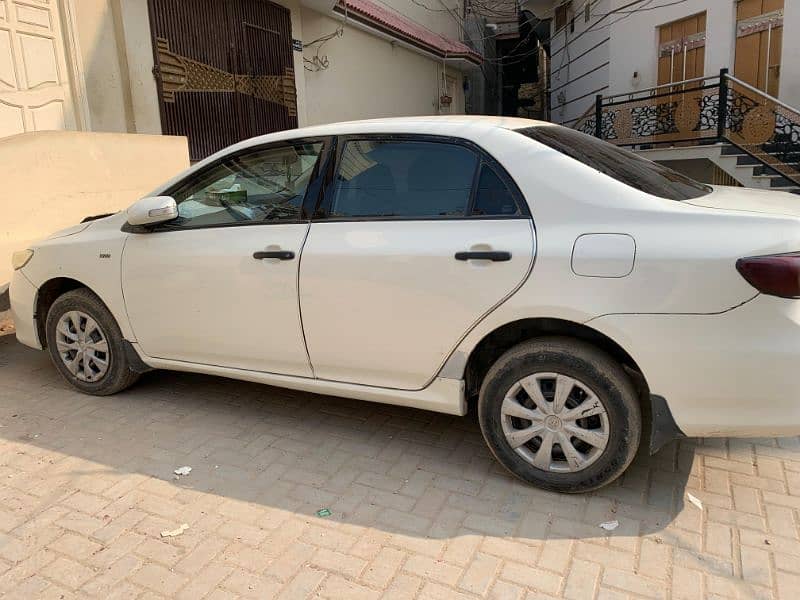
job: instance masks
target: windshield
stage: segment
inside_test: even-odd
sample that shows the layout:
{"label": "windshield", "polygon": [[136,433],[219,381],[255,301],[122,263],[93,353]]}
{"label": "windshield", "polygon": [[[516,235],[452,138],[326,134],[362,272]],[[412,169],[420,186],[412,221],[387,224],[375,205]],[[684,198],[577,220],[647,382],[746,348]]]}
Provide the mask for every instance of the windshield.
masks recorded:
{"label": "windshield", "polygon": [[711,192],[711,188],[673,170],[646,159],[632,152],[583,133],[562,126],[534,126],[515,131],[560,152],[629,186],[655,196],[671,200],[687,200],[703,196]]}

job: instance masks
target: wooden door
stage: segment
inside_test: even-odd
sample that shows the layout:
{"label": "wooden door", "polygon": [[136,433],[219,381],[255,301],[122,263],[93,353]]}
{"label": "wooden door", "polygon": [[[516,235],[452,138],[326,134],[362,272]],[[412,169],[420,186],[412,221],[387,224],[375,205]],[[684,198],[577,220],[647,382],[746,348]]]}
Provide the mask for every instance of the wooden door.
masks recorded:
{"label": "wooden door", "polygon": [[777,98],[779,92],[782,45],[784,0],[740,0],[737,5],[737,33],[734,75],[739,79]]}
{"label": "wooden door", "polygon": [[76,118],[70,79],[66,62],[62,27],[57,3],[53,2],[43,4],[11,0],[0,0],[0,137],[32,131],[70,129],[76,129]]}
{"label": "wooden door", "polygon": [[658,86],[703,76],[705,71],[706,13],[704,12],[680,20],[662,25],[658,28],[659,34]]}
{"label": "wooden door", "polygon": [[290,16],[289,10],[267,0],[149,0],[155,51],[156,73],[159,86],[163,134],[188,136],[191,160],[198,160],[243,139],[297,126],[295,80],[294,76]]}

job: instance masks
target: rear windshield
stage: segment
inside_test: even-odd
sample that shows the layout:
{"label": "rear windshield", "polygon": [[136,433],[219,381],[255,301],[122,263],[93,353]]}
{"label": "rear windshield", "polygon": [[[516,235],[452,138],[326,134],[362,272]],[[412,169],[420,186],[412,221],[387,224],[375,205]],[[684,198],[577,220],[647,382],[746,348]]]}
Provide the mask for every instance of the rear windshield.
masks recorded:
{"label": "rear windshield", "polygon": [[711,192],[711,188],[673,170],[646,159],[632,152],[583,133],[562,126],[538,126],[515,130],[521,134],[556,150],[593,168],[629,186],[655,196],[671,200],[687,200],[703,196]]}

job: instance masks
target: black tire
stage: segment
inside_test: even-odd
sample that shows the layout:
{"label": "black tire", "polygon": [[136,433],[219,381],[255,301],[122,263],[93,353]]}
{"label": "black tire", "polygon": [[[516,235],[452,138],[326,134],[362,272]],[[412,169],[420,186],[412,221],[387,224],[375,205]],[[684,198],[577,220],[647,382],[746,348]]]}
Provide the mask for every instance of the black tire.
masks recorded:
{"label": "black tire", "polygon": [[[621,475],[633,460],[640,442],[642,424],[640,407],[634,385],[619,364],[604,352],[584,342],[568,338],[551,337],[537,339],[522,343],[503,354],[490,369],[482,384],[478,402],[478,412],[481,429],[489,447],[496,458],[513,474],[524,481],[547,490],[571,493],[588,492],[608,484]],[[513,448],[507,439],[503,429],[502,402],[515,384],[528,376],[538,373],[554,373],[568,376],[589,387],[605,409],[608,420],[607,442],[603,451],[596,451],[597,459],[581,470],[557,472],[536,467]],[[540,437],[523,444],[521,452],[534,453],[529,448],[537,450],[542,441]],[[577,400],[573,397],[569,402],[583,406],[579,387]],[[550,454],[555,457],[561,451],[554,447]],[[522,394],[522,402],[528,402]]]}
{"label": "black tire", "polygon": [[[92,292],[84,287],[67,292],[56,299],[48,311],[45,327],[47,346],[52,361],[63,378],[77,389],[88,394],[100,396],[112,395],[129,387],[138,379],[139,375],[131,370],[131,366],[123,346],[123,337],[116,321],[104,303]],[[108,367],[105,373],[95,381],[84,381],[75,376],[67,367],[59,352],[56,335],[56,328],[61,317],[71,311],[79,311],[89,316],[96,321],[106,338],[108,349],[106,356],[108,360]]]}

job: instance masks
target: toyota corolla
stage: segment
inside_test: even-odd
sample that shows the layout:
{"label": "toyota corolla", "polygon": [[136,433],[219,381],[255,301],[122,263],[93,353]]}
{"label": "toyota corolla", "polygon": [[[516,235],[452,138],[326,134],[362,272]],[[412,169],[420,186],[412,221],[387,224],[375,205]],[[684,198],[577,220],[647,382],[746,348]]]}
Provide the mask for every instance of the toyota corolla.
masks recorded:
{"label": "toyota corolla", "polygon": [[523,480],[548,489],[572,492],[592,490],[620,476],[645,438],[653,451],[676,437],[800,434],[797,370],[800,349],[800,198],[783,193],[707,186],[605,142],[559,126],[520,119],[452,117],[395,119],[336,124],[282,132],[245,141],[206,159],[119,214],[87,221],[15,254],[10,295],[18,340],[48,352],[63,377],[82,392],[104,396],[124,390],[149,368],[212,374],[308,391],[463,415],[474,409],[489,448],[503,465]]}

